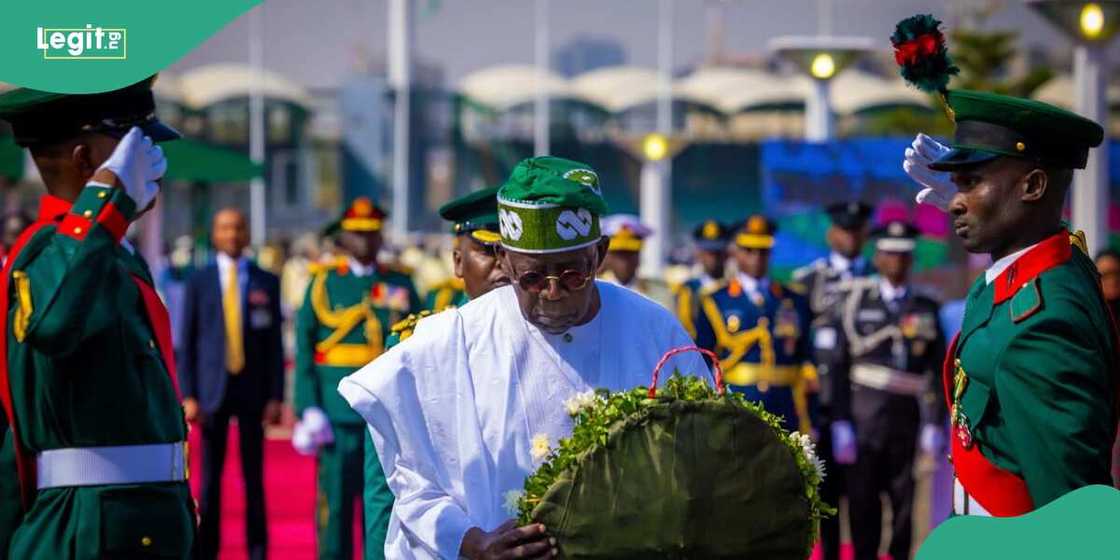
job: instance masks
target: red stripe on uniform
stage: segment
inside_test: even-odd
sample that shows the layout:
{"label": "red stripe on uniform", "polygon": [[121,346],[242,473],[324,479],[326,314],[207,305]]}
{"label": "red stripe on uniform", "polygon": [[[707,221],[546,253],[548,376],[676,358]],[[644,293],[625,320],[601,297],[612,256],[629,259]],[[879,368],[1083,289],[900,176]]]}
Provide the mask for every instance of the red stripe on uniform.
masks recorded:
{"label": "red stripe on uniform", "polygon": [[129,225],[129,222],[114,204],[110,202],[104,206],[97,220],[113,237],[115,241],[119,241],[124,235]]}

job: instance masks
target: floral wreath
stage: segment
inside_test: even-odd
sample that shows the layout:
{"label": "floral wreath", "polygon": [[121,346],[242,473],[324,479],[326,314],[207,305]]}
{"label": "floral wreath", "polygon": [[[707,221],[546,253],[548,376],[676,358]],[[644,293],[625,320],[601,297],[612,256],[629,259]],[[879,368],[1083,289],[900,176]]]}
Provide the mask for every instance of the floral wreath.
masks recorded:
{"label": "floral wreath", "polygon": [[[809,435],[784,430],[781,418],[768,412],[760,405],[745,399],[743,395],[725,391],[719,361],[712,352],[692,346],[673,349],[665,354],[657,365],[649,388],[642,387],[614,393],[600,389],[577,394],[564,403],[574,422],[572,436],[561,439],[553,448],[547,434],[537,434],[531,440],[531,455],[539,464],[537,470],[528,476],[522,490],[510,490],[503,495],[506,510],[518,519],[520,526],[539,520],[539,508],[546,495],[561,478],[571,478],[595,451],[610,447],[609,438],[621,430],[634,429],[645,424],[654,408],[669,403],[705,403],[736,407],[762,420],[793,457],[802,480],[803,488],[802,496],[807,500],[809,521],[804,535],[805,557],[809,555],[817,539],[820,520],[834,514],[835,510],[822,500],[819,488],[825,474],[823,462],[816,455],[814,443]],[[657,389],[659,372],[671,356],[688,351],[698,351],[709,357],[714,365],[715,390],[702,378],[682,375],[675,371],[666,381],[661,391]]]}

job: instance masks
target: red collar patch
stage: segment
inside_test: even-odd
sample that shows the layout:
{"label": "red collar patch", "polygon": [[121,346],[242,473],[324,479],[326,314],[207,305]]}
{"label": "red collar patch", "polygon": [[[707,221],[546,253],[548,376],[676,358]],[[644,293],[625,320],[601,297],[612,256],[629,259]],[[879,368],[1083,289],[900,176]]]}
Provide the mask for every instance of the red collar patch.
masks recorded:
{"label": "red collar patch", "polygon": [[1023,286],[1027,285],[1044,272],[1068,261],[1072,255],[1071,244],[1069,238],[1069,232],[1064,230],[1041,242],[1020,257],[994,280],[994,297],[993,304],[997,305],[1006,301],[1016,294]]}
{"label": "red collar patch", "polygon": [[49,222],[61,217],[69,212],[72,206],[71,202],[62,199],[51,195],[42,195],[40,198],[38,221]]}

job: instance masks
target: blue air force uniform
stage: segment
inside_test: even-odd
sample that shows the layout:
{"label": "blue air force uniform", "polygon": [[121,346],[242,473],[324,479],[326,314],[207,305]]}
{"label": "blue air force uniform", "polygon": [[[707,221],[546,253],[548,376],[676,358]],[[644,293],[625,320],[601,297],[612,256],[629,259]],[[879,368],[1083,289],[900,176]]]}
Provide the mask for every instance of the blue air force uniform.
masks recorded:
{"label": "blue air force uniform", "polygon": [[[809,432],[809,412],[804,390],[805,366],[811,364],[811,349],[809,343],[810,314],[807,299],[778,282],[764,278],[758,279],[741,274],[713,292],[700,297],[699,309],[693,321],[697,330],[697,344],[716,353],[724,372],[724,380],[730,390],[744,394],[748,399],[761,404],[770,412],[783,417],[785,429]],[[738,249],[769,251],[773,244],[773,225],[761,216],[752,216],[736,239]]]}

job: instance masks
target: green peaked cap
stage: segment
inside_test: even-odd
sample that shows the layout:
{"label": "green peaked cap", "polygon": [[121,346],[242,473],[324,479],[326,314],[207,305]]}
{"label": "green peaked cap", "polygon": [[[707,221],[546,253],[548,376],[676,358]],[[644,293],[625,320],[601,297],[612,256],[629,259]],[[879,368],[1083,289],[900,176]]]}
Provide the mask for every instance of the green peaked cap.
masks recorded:
{"label": "green peaked cap", "polygon": [[441,206],[438,211],[441,217],[446,220],[452,222],[452,232],[457,235],[470,235],[475,239],[485,244],[494,244],[500,241],[498,234],[497,193],[500,187],[490,187],[466,195],[450,201]]}
{"label": "green peaked cap", "polygon": [[602,196],[598,175],[591,167],[585,164],[557,157],[544,156],[522,160],[514,169],[510,177],[498,192],[499,223],[503,246],[514,251],[530,253],[551,253],[568,251],[590,246],[601,239],[599,216],[607,212],[607,206]]}
{"label": "green peaked cap", "polygon": [[1066,169],[1081,169],[1085,167],[1089,149],[1102,144],[1104,129],[1097,123],[1070,111],[1039,101],[991,93],[965,90],[950,90],[947,100],[955,115],[956,129],[951,151],[930,165],[932,169],[948,171],[963,167],[981,164],[1001,156],[1023,158]]}

